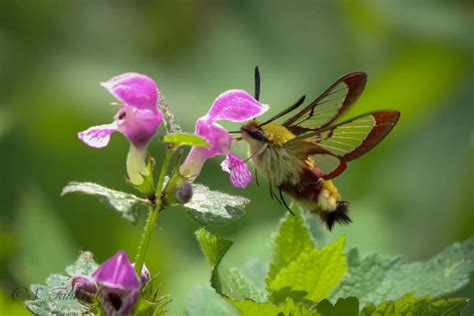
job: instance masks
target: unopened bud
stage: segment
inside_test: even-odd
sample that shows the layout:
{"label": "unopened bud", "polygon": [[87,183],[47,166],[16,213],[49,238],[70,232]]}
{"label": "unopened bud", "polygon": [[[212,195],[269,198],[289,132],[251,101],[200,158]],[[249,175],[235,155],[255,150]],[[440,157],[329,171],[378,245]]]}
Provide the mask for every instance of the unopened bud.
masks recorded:
{"label": "unopened bud", "polygon": [[91,302],[93,297],[97,292],[97,286],[94,280],[86,276],[77,276],[72,279],[72,288],[76,298],[83,301],[87,302]]}
{"label": "unopened bud", "polygon": [[[142,288],[150,279],[150,272],[145,263],[144,263],[142,267],[142,269],[139,277],[140,277],[141,284]],[[135,263],[132,263],[132,266],[135,267]]]}
{"label": "unopened bud", "polygon": [[140,278],[142,286],[144,286],[150,279],[150,272],[146,266],[145,263],[142,268],[142,270],[140,274]]}
{"label": "unopened bud", "polygon": [[192,198],[193,194],[193,190],[192,183],[184,181],[180,184],[178,189],[176,192],[176,198],[181,204],[185,204],[189,202]]}

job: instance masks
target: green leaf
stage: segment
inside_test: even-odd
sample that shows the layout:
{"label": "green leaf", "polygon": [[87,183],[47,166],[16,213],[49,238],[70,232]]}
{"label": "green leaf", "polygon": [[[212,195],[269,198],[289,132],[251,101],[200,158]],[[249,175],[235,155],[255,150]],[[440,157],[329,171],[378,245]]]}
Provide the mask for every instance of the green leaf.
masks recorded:
{"label": "green leaf", "polygon": [[219,265],[220,262],[224,256],[234,243],[229,240],[219,237],[210,233],[202,227],[196,233],[196,235],[203,253],[207,259],[210,266],[213,268]]}
{"label": "green leaf", "polygon": [[208,224],[225,224],[239,218],[245,213],[244,208],[250,201],[246,197],[236,196],[216,191],[212,191],[207,187],[196,183],[193,187],[193,195],[192,200],[184,205],[187,213],[199,222],[205,225]]}
{"label": "green leaf", "polygon": [[428,261],[424,262],[407,263],[403,257],[384,257],[377,254],[370,254],[362,258],[355,248],[350,251],[348,257],[349,273],[331,297],[332,302],[338,298],[352,296],[358,297],[362,305],[369,303],[378,304],[386,300],[395,300],[408,293],[412,293],[418,296],[424,296],[428,295],[435,298],[455,292],[469,283],[469,274],[474,271],[474,236],[462,243],[455,243]]}
{"label": "green leaf", "polygon": [[277,235],[274,238],[272,245],[272,260],[270,266],[270,270],[266,279],[267,288],[268,290],[270,284],[274,281],[275,277],[282,269],[287,267],[291,262],[298,258],[301,254],[315,250],[315,244],[311,236],[308,228],[304,222],[304,218],[298,213],[295,217],[289,213],[281,220]]}
{"label": "green leaf", "polygon": [[218,294],[214,290],[208,286],[200,286],[193,289],[188,297],[187,301],[187,305],[185,315],[190,316],[224,315],[229,316],[237,316],[239,315],[238,311],[227,302]]}
{"label": "green leaf", "polygon": [[25,302],[26,307],[33,313],[37,315],[81,315],[84,313],[91,312],[92,306],[86,304],[74,298],[71,284],[73,276],[81,275],[90,276],[96,270],[98,266],[93,259],[93,255],[89,252],[83,252],[74,264],[66,268],[67,275],[57,274],[53,274],[48,277],[46,281],[46,285],[39,285],[35,284],[31,285],[32,294],[36,295],[36,298]]}
{"label": "green leaf", "polygon": [[167,143],[171,143],[175,145],[177,147],[185,145],[190,146],[204,147],[208,147],[209,145],[205,139],[197,135],[189,133],[176,133],[172,134],[168,134],[164,136],[163,141]]}
{"label": "green leaf", "polygon": [[232,245],[232,241],[224,239],[210,233],[203,228],[202,228],[195,233],[200,244],[202,250],[212,268],[211,279],[211,285],[216,291],[218,293],[225,297],[235,300],[239,300],[250,299],[259,302],[264,300],[264,294],[237,269],[228,269],[220,265],[223,258]]}
{"label": "green leaf", "polygon": [[313,311],[324,316],[338,316],[342,315],[347,316],[355,316],[359,315],[359,303],[358,299],[353,297],[347,298],[340,298],[334,306],[326,299],[322,300],[317,306],[313,308]]}
{"label": "green leaf", "polygon": [[267,282],[268,288],[271,292],[275,292],[289,286],[293,291],[307,291],[306,299],[313,301],[319,301],[327,297],[334,288],[338,285],[345,275],[347,271],[346,258],[344,254],[344,247],[345,237],[340,237],[337,241],[319,250],[314,249],[306,252],[302,252],[290,263],[279,271],[272,279]]}
{"label": "green leaf", "polygon": [[183,130],[182,129],[178,124],[173,113],[172,113],[168,104],[162,95],[160,94],[158,102],[158,106],[160,109],[163,115],[163,121],[166,134],[177,133],[181,132]]}
{"label": "green leaf", "polygon": [[233,301],[227,300],[232,304],[239,309],[242,315],[247,315],[252,316],[256,315],[263,316],[283,316],[287,315],[296,316],[316,316],[320,314],[314,312],[309,309],[306,305],[298,304],[294,303],[290,298],[283,303],[279,305],[275,305],[269,302],[263,303],[259,303],[249,300],[237,301]]}
{"label": "green leaf", "polygon": [[146,205],[150,205],[148,201],[140,198],[132,194],[115,190],[90,182],[71,182],[63,188],[61,195],[64,196],[65,194],[78,192],[89,195],[93,195],[98,197],[116,210],[121,213],[123,218],[132,222],[132,223],[136,223],[139,215],[140,207]]}
{"label": "green leaf", "polygon": [[460,315],[461,311],[468,305],[468,299],[461,299],[457,298],[453,299],[443,299],[433,300],[429,297],[416,297],[412,295],[406,295],[402,298],[395,301],[388,301],[384,302],[378,306],[371,304],[367,305],[360,313],[361,316],[375,316],[382,315],[391,316],[416,315],[433,316],[437,315],[450,316]]}

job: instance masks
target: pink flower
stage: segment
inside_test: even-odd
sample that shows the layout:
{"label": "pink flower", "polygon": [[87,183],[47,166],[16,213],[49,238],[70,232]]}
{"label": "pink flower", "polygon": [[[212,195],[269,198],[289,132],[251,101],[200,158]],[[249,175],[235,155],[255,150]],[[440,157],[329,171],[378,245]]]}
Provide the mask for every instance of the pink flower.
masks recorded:
{"label": "pink flower", "polygon": [[162,114],[157,106],[157,102],[159,94],[156,84],[152,79],[144,75],[136,73],[124,73],[124,74],[114,77],[108,81],[100,84],[119,100],[124,103],[114,118],[114,122],[107,124],[90,127],[89,129],[78,133],[79,139],[89,146],[96,148],[102,148],[108,145],[112,133],[117,131],[121,133],[129,140],[131,145],[129,154],[127,160],[127,171],[131,182],[138,185],[142,183],[143,179],[142,175],[146,175],[146,157],[147,147],[151,139],[156,133],[158,128],[162,121]]}
{"label": "pink flower", "polygon": [[183,175],[193,181],[199,174],[206,160],[218,155],[223,155],[227,156],[221,166],[224,171],[230,174],[230,179],[233,186],[243,188],[247,186],[252,180],[252,176],[248,169],[246,164],[238,157],[230,152],[232,137],[229,132],[216,122],[220,120],[235,122],[243,122],[254,118],[262,114],[268,110],[268,106],[260,103],[248,93],[242,90],[229,90],[218,96],[205,116],[201,117],[196,121],[195,130],[195,134],[199,135],[207,140],[209,147],[193,147],[187,157],[180,170]]}
{"label": "pink flower", "polygon": [[94,279],[100,286],[100,296],[103,308],[108,316],[128,315],[133,308],[138,298],[141,285],[139,277],[136,274],[134,268],[125,252],[119,251],[111,258],[102,264],[92,275]]}

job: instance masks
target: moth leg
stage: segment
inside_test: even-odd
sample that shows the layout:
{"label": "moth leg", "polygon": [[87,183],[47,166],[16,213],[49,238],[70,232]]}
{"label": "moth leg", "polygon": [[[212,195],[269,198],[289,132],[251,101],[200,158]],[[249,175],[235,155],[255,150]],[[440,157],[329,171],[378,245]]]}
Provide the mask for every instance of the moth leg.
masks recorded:
{"label": "moth leg", "polygon": [[269,190],[271,198],[275,200],[280,204],[282,204],[282,203],[278,197],[273,191],[273,185],[270,177],[267,174],[267,176],[269,183]]}
{"label": "moth leg", "polygon": [[256,183],[258,187],[260,186],[258,176],[257,170],[258,169],[254,168],[255,178]]}
{"label": "moth leg", "polygon": [[279,188],[279,192],[280,198],[283,203],[283,204],[290,213],[294,216],[295,216],[295,215],[288,205],[284,198],[283,192],[282,191],[280,186]]}
{"label": "moth leg", "polygon": [[278,197],[274,192],[273,189],[273,187],[270,183],[269,188],[270,195],[272,199],[272,200],[276,200],[279,204],[283,204],[282,203]]}

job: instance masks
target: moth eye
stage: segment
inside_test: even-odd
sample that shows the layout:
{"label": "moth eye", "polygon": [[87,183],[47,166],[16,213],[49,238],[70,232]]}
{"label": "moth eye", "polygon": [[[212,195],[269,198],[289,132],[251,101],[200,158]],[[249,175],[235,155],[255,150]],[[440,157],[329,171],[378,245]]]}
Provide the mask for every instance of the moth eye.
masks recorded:
{"label": "moth eye", "polygon": [[248,132],[249,136],[254,139],[260,141],[265,141],[266,139],[265,135],[263,134],[261,130],[257,129],[249,131]]}

